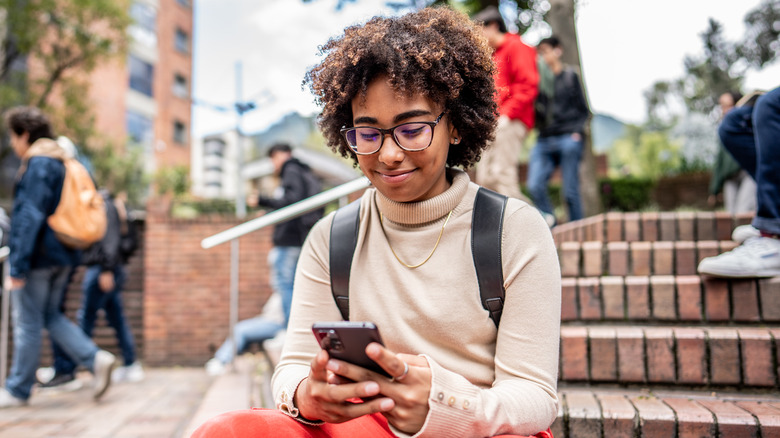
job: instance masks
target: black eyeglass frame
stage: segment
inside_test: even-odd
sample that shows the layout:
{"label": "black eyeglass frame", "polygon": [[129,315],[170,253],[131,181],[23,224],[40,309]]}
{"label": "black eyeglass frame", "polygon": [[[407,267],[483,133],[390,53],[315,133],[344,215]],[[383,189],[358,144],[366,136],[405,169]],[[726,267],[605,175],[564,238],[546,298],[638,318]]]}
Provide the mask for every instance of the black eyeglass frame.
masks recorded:
{"label": "black eyeglass frame", "polygon": [[[435,131],[435,127],[439,124],[446,111],[443,111],[433,122],[406,122],[387,129],[367,126],[358,126],[346,128],[342,128],[340,131],[351,151],[357,155],[371,155],[379,152],[384,143],[387,134],[391,135],[398,146],[403,150],[409,152],[418,152],[427,149],[432,143]],[[395,131],[397,128],[410,124],[424,124],[430,126],[431,130],[431,137],[428,144],[424,148],[410,149],[402,146],[396,136]],[[357,146],[352,146],[347,136],[348,132],[361,128],[373,129],[381,133],[382,139],[378,148],[372,152],[357,152]]]}

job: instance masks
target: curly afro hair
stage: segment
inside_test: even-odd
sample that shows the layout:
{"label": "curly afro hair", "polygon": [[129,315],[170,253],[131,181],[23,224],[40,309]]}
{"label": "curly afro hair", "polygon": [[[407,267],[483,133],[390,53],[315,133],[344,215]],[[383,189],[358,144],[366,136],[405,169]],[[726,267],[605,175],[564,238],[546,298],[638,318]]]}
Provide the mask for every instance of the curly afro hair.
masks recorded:
{"label": "curly afro hair", "polygon": [[326,59],[307,72],[303,83],[309,86],[323,110],[318,118],[319,126],[333,151],[357,161],[340,132],[341,128],[351,126],[353,118],[351,103],[356,96],[364,96],[372,79],[386,74],[393,89],[400,95],[410,96],[420,94],[443,106],[462,139],[458,145],[451,145],[447,160],[447,165],[468,168],[479,160],[482,151],[493,138],[497,120],[497,106],[494,100],[495,88],[493,77],[495,68],[489,47],[481,32],[466,15],[445,7],[438,7],[391,18],[376,17],[364,24],[346,28],[343,35],[329,40],[319,51]]}

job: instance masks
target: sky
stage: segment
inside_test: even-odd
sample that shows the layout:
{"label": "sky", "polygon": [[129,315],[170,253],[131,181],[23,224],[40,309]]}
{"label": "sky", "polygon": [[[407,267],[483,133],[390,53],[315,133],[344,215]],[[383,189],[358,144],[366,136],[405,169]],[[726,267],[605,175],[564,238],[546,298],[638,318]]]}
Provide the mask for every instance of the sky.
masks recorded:
{"label": "sky", "polygon": [[[305,4],[300,0],[198,0],[195,4],[195,16],[193,84],[193,135],[198,137],[234,128],[239,120],[235,112],[214,110],[213,106],[229,107],[238,100],[256,102],[257,108],[243,115],[241,127],[247,133],[260,132],[288,113],[296,111],[307,116],[319,111],[309,91],[300,87],[306,70],[319,62],[318,48],[331,37],[340,35],[346,26],[364,22],[375,15],[386,15],[393,12],[384,6],[386,0],[359,0],[335,11],[336,0],[314,0]],[[760,4],[760,0],[580,0],[577,17],[577,28],[584,78],[593,110],[630,123],[642,123],[645,118],[644,92],[656,81],[682,77],[684,56],[702,54],[701,34],[706,30],[710,16],[724,25],[726,38],[732,42],[740,39],[744,31],[743,19],[746,13]],[[760,72],[750,72],[746,79],[746,91],[772,88],[780,84],[780,60]],[[533,45],[544,35],[532,32],[524,35],[526,43]]]}

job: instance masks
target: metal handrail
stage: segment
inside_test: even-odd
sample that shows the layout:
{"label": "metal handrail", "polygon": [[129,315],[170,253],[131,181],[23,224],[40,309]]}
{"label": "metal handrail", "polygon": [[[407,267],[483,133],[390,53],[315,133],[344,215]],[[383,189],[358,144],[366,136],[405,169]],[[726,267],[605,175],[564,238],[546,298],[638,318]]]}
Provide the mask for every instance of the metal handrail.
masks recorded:
{"label": "metal handrail", "polygon": [[3,266],[2,284],[0,286],[2,290],[2,303],[0,311],[0,387],[5,387],[5,383],[7,372],[8,344],[10,309],[10,290],[6,289],[9,283],[9,271],[10,267],[8,260],[10,253],[10,249],[8,246],[0,247],[0,262]]}
{"label": "metal handrail", "polygon": [[256,230],[294,218],[324,206],[331,202],[339,199],[370,186],[370,181],[365,177],[361,177],[290,205],[233,227],[203,239],[201,243],[202,248],[209,249],[226,242],[236,239]]}

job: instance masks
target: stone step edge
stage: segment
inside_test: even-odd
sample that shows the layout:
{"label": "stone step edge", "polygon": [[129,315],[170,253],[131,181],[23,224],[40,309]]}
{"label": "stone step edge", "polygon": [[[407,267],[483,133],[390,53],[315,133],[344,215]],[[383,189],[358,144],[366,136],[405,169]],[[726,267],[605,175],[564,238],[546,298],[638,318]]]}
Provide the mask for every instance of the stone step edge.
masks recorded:
{"label": "stone step edge", "polygon": [[754,327],[666,327],[644,326],[565,326],[561,327],[560,340],[559,379],[566,382],[585,382],[634,384],[677,384],[705,387],[723,386],[777,388],[780,381],[780,326],[762,328]]}
{"label": "stone step edge", "polygon": [[771,323],[780,322],[780,277],[764,279],[720,279],[695,275],[679,276],[636,276],[566,277],[561,279],[561,321],[659,321],[668,322],[685,321],[696,322]]}
{"label": "stone step edge", "polygon": [[722,394],[712,392],[615,390],[592,388],[559,387],[558,393],[560,400],[558,416],[551,428],[555,438],[587,438],[651,436],[649,437],[724,436],[775,436],[780,430],[780,397],[764,395]]}

